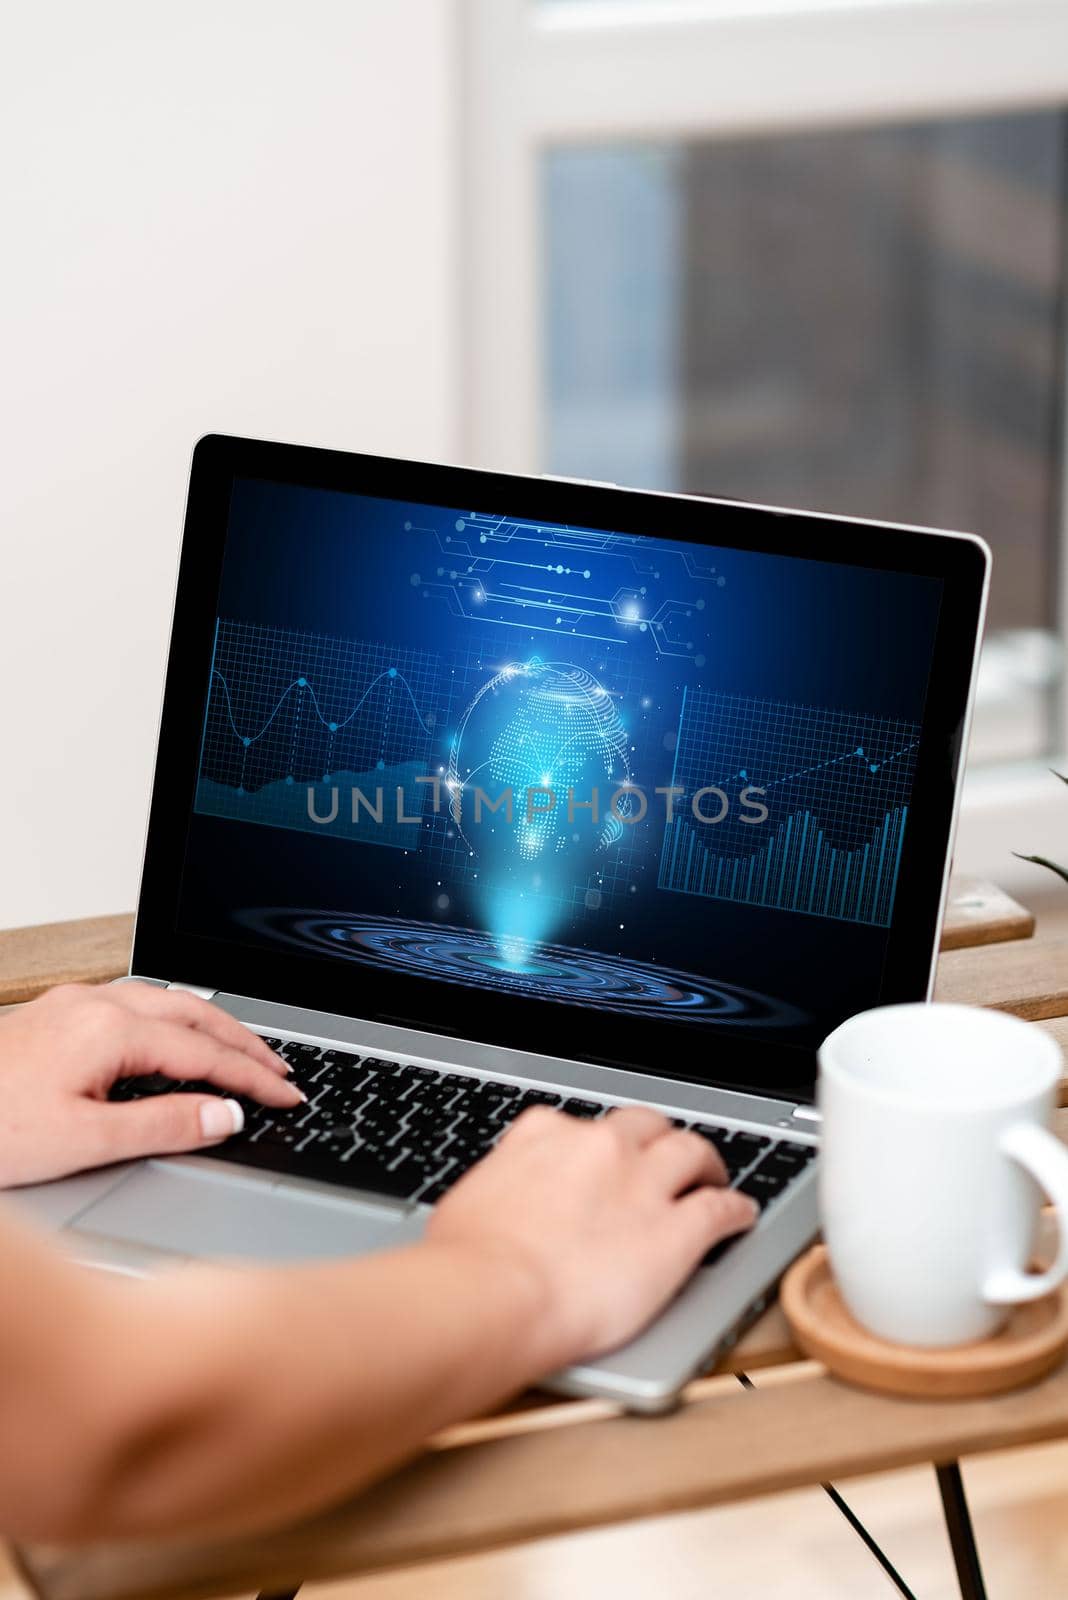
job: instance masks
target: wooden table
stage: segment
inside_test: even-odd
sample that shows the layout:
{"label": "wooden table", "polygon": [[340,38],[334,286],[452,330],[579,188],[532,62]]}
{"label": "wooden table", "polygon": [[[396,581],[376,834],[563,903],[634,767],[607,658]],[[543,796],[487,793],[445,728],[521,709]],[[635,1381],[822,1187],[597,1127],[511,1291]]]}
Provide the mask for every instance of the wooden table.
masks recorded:
{"label": "wooden table", "polygon": [[[466,1424],[437,1437],[421,1457],[351,1503],[267,1536],[226,1541],[182,1540],[103,1544],[73,1552],[34,1546],[16,1552],[28,1579],[46,1600],[188,1600],[257,1589],[290,1593],[305,1579],[369,1573],[488,1550],[514,1543],[927,1462],[937,1465],[964,1595],[983,1594],[955,1462],[965,1456],[1068,1436],[1068,1364],[1027,1390],[986,1400],[922,1403],[880,1397],[849,1388],[799,1356],[780,1311],[772,1307],[709,1376],[689,1385],[676,1413],[656,1420],[625,1416],[609,1402],[527,1398],[506,1414]],[[1068,942],[1032,941],[1034,918],[992,885],[954,885],[935,990],[938,998],[1007,1009],[1047,1029],[1068,1048]],[[59,979],[101,981],[127,970],[131,918],[113,917],[0,934],[0,1004],[22,1001]]]}

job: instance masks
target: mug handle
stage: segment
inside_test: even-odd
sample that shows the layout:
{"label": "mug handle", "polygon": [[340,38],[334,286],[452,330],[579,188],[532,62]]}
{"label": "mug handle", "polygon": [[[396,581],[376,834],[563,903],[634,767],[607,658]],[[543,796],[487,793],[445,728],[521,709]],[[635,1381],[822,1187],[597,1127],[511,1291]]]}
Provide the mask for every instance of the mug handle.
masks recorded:
{"label": "mug handle", "polygon": [[1068,1274],[1068,1149],[1046,1128],[1036,1124],[1019,1123],[1006,1130],[999,1142],[1001,1151],[1025,1169],[1045,1192],[1057,1210],[1059,1243],[1056,1259],[1043,1273],[1030,1273],[1011,1268],[998,1269],[988,1275],[983,1288],[984,1299],[995,1304],[1015,1304],[1036,1300],[1056,1289]]}

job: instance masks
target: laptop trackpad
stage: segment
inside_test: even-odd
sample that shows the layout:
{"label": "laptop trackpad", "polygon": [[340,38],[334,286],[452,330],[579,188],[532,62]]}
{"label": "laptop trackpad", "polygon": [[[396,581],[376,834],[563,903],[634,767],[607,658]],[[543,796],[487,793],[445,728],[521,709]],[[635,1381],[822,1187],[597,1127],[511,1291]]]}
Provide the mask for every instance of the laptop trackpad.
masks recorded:
{"label": "laptop trackpad", "polygon": [[398,1211],[351,1199],[342,1191],[336,1196],[279,1184],[150,1160],[134,1168],[126,1178],[79,1216],[72,1230],[147,1245],[184,1256],[273,1260],[332,1258],[362,1254],[411,1242],[421,1233],[421,1220]]}

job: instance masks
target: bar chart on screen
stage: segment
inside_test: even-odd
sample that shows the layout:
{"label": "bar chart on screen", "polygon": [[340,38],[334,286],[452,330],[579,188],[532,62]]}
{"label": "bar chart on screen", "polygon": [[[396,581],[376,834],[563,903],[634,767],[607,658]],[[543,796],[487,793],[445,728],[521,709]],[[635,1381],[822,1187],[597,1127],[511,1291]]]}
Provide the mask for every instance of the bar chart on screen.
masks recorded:
{"label": "bar chart on screen", "polygon": [[[657,884],[664,890],[879,926],[889,925],[899,876],[919,739],[916,724],[855,712],[688,690],[683,693],[675,744],[672,784],[680,793],[662,840]],[[717,800],[738,793],[751,797],[739,810]]]}

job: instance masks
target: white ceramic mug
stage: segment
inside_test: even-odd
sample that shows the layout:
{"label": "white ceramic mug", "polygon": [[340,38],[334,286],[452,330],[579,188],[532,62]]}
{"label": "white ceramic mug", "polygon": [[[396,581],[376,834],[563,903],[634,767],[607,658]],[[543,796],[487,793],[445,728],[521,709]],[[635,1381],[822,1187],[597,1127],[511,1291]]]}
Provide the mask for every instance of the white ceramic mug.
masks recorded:
{"label": "white ceramic mug", "polygon": [[[830,1034],[819,1052],[819,1092],[823,1121],[821,1164],[822,1223],[833,1269],[846,1305],[861,1324],[883,1339],[919,1346],[945,1346],[985,1337],[1002,1325],[1012,1305],[1048,1294],[1068,1275],[1068,1152],[1049,1130],[1062,1068],[1061,1050],[1047,1032],[1004,1013],[953,1005],[909,1004],[856,1014]],[[1028,1272],[1043,1192],[1057,1206],[1060,1238],[1057,1260],[1045,1273]]]}

